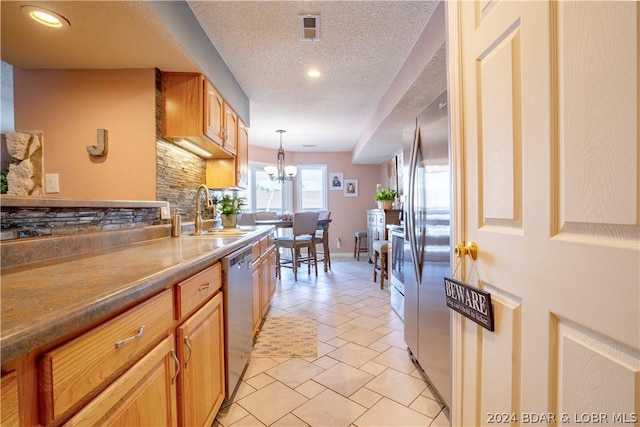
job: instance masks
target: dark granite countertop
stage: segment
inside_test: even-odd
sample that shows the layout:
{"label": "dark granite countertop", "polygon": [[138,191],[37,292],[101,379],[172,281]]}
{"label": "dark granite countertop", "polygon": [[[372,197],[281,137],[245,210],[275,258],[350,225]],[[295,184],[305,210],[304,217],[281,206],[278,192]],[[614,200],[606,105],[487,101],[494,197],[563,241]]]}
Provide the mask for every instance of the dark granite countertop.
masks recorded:
{"label": "dark granite countertop", "polygon": [[84,329],[153,295],[196,273],[227,254],[260,238],[272,230],[271,226],[261,226],[241,237],[199,237],[159,238],[79,255],[2,269],[0,295],[1,301],[0,334],[1,360],[3,364],[42,346]]}

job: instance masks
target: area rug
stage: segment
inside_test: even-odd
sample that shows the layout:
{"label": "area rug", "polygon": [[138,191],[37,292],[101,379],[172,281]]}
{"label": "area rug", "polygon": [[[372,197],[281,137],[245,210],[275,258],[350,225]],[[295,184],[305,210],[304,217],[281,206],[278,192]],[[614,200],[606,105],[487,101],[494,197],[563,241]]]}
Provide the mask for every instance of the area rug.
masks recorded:
{"label": "area rug", "polygon": [[286,316],[284,317],[267,317],[261,329],[258,334],[251,357],[317,357],[317,322],[315,318],[311,317]]}

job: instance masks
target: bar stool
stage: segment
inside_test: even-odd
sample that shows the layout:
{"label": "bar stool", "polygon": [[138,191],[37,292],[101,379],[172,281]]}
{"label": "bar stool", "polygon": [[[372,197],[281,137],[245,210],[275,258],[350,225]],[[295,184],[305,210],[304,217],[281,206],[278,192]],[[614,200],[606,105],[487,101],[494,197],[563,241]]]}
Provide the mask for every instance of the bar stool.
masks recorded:
{"label": "bar stool", "polygon": [[359,260],[359,254],[362,252],[367,252],[367,246],[362,247],[362,243],[365,242],[368,237],[367,231],[366,230],[364,231],[356,231],[354,235],[355,235],[354,251],[354,257],[358,262]]}
{"label": "bar stool", "polygon": [[[374,272],[373,279],[376,283],[378,269],[380,271],[380,289],[383,289],[384,283],[384,279],[387,278],[388,280],[387,269],[387,260],[388,248],[389,240],[379,240],[373,243],[373,250],[374,258],[373,262],[374,266]],[[377,262],[380,258],[380,267]]]}

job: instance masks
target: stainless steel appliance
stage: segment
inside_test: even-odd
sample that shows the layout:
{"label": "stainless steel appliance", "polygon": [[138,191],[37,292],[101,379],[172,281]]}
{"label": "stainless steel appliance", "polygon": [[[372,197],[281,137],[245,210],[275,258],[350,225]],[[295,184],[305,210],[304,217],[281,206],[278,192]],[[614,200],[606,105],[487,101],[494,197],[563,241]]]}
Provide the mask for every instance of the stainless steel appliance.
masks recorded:
{"label": "stainless steel appliance", "polygon": [[451,274],[451,259],[452,255],[450,239],[451,174],[448,131],[447,96],[446,90],[439,96],[418,116],[414,139],[410,155],[405,157],[409,159],[407,182],[408,193],[405,202],[405,242],[404,267],[405,339],[414,360],[422,369],[427,379],[433,386],[448,408],[451,401],[451,369],[450,330],[451,314],[446,305],[444,290],[443,277]]}
{"label": "stainless steel appliance", "polygon": [[251,246],[235,251],[222,259],[222,265],[224,277],[223,284],[223,294],[225,321],[226,387],[226,400],[231,400],[249,359],[253,346],[252,315],[252,274],[251,270],[252,260]]}
{"label": "stainless steel appliance", "polygon": [[404,281],[405,268],[404,261],[404,251],[405,241],[404,236],[405,232],[403,226],[388,226],[389,232],[389,237],[391,241],[391,252],[389,255],[391,267],[390,276],[390,298],[391,306],[400,318],[404,320],[404,296],[405,292]]}

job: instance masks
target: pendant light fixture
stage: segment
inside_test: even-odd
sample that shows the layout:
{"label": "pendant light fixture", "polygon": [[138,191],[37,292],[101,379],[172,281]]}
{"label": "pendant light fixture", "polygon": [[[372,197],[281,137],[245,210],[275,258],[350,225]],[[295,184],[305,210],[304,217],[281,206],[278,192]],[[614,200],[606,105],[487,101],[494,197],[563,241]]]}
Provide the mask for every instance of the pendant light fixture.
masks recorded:
{"label": "pendant light fixture", "polygon": [[265,172],[269,175],[272,180],[277,180],[281,182],[288,181],[292,181],[297,173],[297,167],[292,165],[285,166],[285,153],[282,146],[282,134],[286,132],[285,130],[276,130],[276,132],[280,134],[280,146],[277,153],[277,166],[267,166],[264,168]]}

